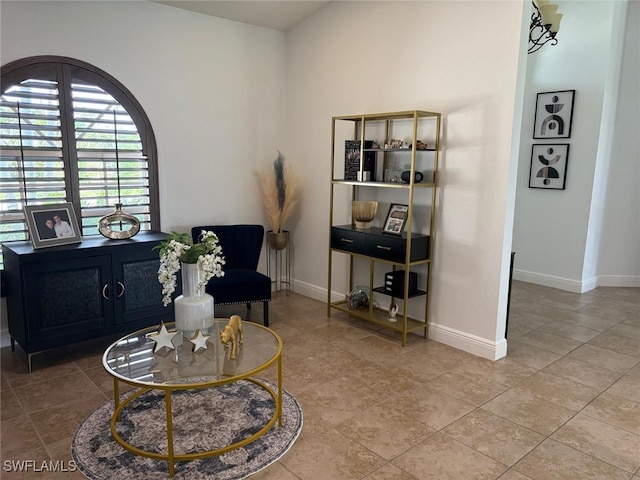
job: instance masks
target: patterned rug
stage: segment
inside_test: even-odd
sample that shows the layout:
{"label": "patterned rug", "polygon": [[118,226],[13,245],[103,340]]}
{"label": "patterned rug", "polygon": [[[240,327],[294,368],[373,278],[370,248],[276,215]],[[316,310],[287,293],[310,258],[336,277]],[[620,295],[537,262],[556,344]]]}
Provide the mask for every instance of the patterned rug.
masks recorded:
{"label": "patterned rug", "polygon": [[[172,395],[174,442],[174,454],[181,454],[219,448],[240,441],[261,429],[274,414],[275,402],[268,392],[249,381],[241,381],[219,387],[193,391],[175,391]],[[110,429],[110,420],[115,405],[110,400],[89,416],[77,431],[72,443],[72,455],[82,473],[91,480],[134,479],[139,480],[169,478],[167,462],[134,455],[126,450],[113,439]],[[283,456],[294,443],[302,429],[303,419],[302,411],[296,399],[283,389],[283,426],[279,427],[277,422],[262,437],[246,446],[222,455],[200,460],[178,461],[175,465],[175,479],[201,479],[232,480],[243,479],[265,468]],[[133,400],[123,411],[117,428],[120,435],[132,445],[145,450],[167,453],[166,424],[163,392],[150,391]],[[277,388],[273,383],[261,380],[276,392]]]}

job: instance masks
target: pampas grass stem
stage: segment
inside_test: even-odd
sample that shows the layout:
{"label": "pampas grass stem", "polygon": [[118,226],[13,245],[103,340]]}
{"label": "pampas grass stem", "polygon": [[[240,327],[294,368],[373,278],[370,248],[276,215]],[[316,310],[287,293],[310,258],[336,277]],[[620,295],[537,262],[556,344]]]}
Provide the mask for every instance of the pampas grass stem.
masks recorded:
{"label": "pampas grass stem", "polygon": [[273,169],[269,169],[256,171],[262,191],[263,204],[267,218],[273,232],[280,233],[284,230],[284,224],[292,214],[297,203],[298,197],[300,190],[300,183],[298,178],[289,166],[284,165],[284,156],[278,151],[278,155],[273,164]]}

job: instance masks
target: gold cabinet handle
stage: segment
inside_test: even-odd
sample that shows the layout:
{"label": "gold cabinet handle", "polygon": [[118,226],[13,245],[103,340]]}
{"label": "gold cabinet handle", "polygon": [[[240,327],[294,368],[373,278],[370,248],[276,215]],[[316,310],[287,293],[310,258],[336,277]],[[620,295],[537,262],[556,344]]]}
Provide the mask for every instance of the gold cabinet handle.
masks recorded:
{"label": "gold cabinet handle", "polygon": [[107,283],[103,286],[102,291],[102,295],[105,300],[109,300],[109,297],[107,295],[108,283]]}
{"label": "gold cabinet handle", "polygon": [[380,249],[381,249],[389,251],[393,248],[392,247],[377,245],[377,248]]}
{"label": "gold cabinet handle", "polygon": [[117,281],[118,286],[122,288],[121,289],[119,293],[117,294],[117,298],[119,298],[123,296],[125,291],[125,287],[123,283],[119,281]]}
{"label": "gold cabinet handle", "polygon": [[341,238],[342,243],[343,242],[350,243],[354,243],[354,240],[352,239]]}

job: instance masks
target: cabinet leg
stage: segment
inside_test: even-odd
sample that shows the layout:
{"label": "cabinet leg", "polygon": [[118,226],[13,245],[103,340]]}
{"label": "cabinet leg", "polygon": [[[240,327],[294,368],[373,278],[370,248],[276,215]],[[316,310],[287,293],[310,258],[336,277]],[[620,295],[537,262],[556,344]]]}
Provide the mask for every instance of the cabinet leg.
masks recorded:
{"label": "cabinet leg", "polygon": [[11,347],[11,351],[14,352],[15,352],[15,340],[12,336],[10,339]]}
{"label": "cabinet leg", "polygon": [[28,359],[28,372],[31,373],[32,373],[32,359],[33,355],[34,354],[30,353],[28,355],[27,353]]}

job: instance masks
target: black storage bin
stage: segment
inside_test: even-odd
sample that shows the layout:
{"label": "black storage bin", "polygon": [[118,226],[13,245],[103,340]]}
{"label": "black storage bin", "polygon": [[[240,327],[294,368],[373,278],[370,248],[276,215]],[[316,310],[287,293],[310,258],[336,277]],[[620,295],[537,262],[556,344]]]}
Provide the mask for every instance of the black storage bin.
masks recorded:
{"label": "black storage bin", "polygon": [[[385,292],[396,297],[404,297],[404,290],[405,270],[396,270],[385,274],[384,288]],[[409,283],[408,294],[413,296],[417,291],[417,273],[413,272],[409,272]]]}

